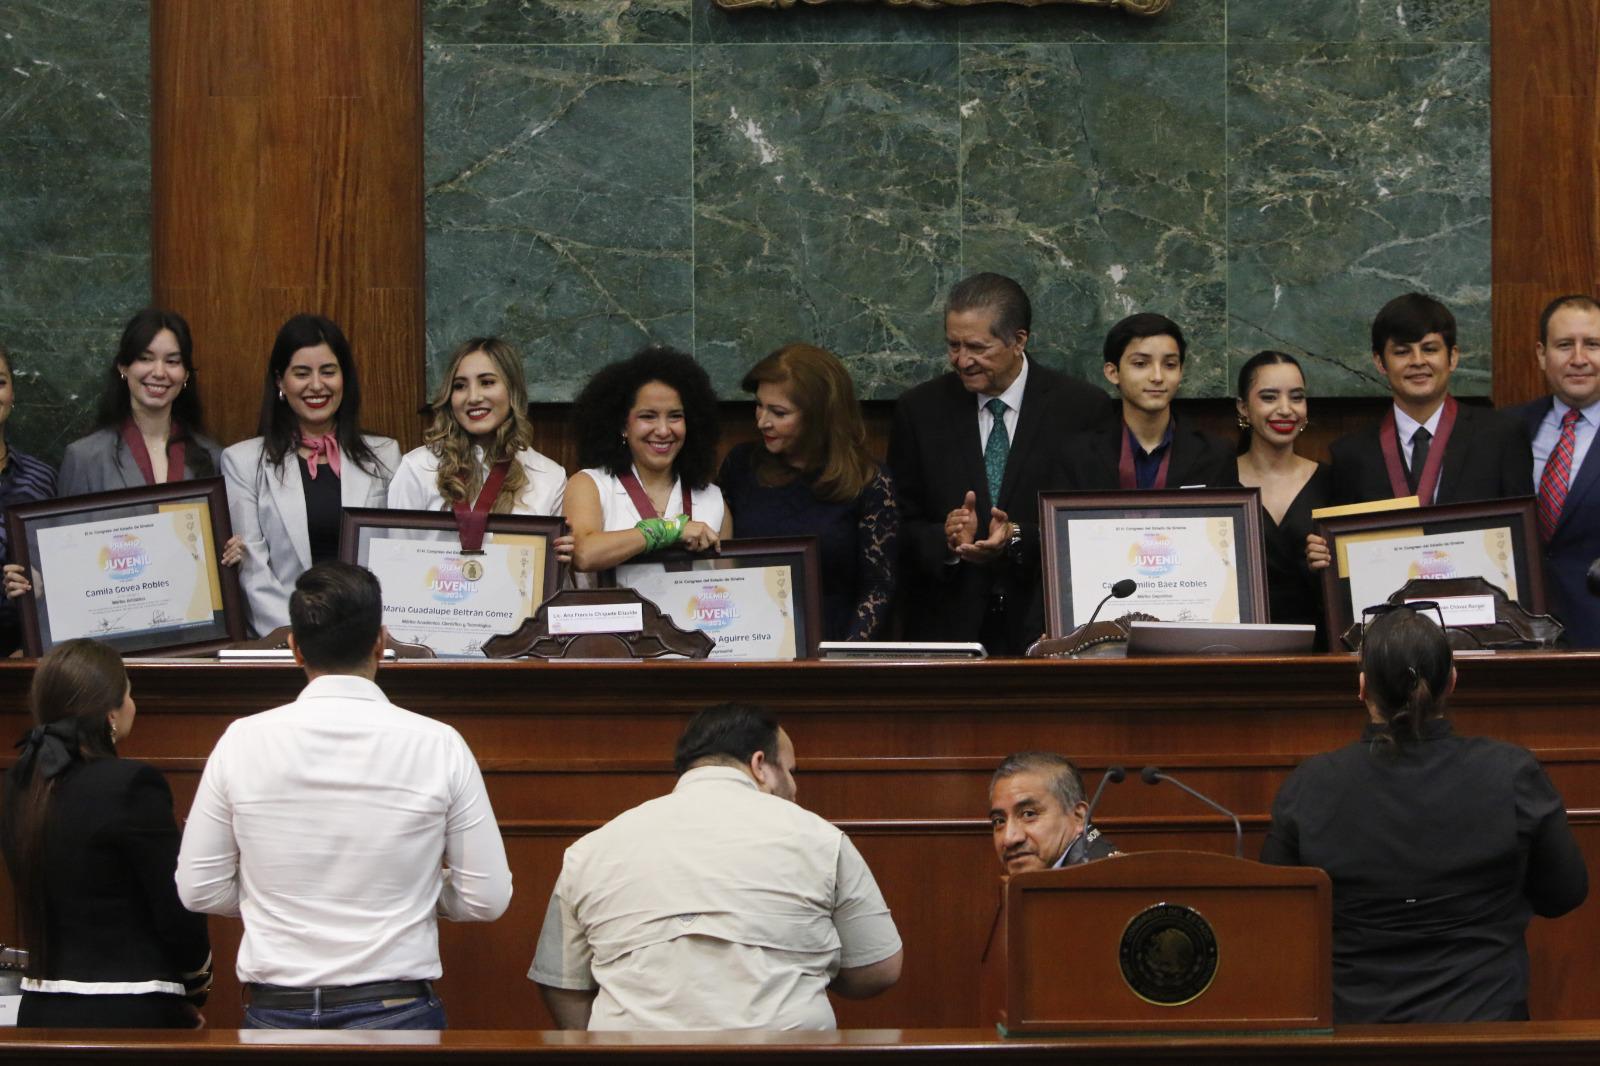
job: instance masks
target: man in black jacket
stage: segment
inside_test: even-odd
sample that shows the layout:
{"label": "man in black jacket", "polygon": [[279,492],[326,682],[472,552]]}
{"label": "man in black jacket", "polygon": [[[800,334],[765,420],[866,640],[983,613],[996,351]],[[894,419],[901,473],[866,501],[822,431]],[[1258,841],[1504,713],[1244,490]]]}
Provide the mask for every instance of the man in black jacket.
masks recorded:
{"label": "man in black jacket", "polygon": [[965,279],[950,290],[945,317],[950,372],[908,390],[897,402],[888,457],[901,503],[907,636],[920,641],[981,641],[992,655],[1018,655],[1043,632],[1037,494],[1052,487],[1059,438],[1094,421],[1107,407],[1106,397],[1087,383],[1052,370],[1026,357],[1032,311],[1026,294],[1017,281],[988,272]]}

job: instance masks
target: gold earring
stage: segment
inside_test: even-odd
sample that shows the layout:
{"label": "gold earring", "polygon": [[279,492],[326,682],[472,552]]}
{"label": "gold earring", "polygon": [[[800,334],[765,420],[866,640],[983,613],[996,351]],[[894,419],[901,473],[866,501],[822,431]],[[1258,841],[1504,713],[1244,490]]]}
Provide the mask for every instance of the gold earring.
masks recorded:
{"label": "gold earring", "polygon": [[114,746],[118,743],[119,736],[116,724],[114,719],[108,716],[107,720],[108,724],[111,744]]}
{"label": "gold earring", "polygon": [[1300,424],[1297,433],[1303,433],[1310,423],[1309,418]]}
{"label": "gold earring", "polygon": [[1237,420],[1238,429],[1250,429],[1250,422],[1245,416],[1239,416]]}

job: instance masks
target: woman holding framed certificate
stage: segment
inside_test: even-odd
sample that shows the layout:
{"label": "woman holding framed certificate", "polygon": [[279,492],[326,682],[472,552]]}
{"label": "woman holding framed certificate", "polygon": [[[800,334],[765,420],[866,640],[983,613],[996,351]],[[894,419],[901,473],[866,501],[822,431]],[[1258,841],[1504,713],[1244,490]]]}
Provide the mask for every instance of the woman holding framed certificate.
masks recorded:
{"label": "woman holding framed certificate", "polygon": [[[0,344],[0,561],[20,578],[22,573],[21,567],[12,564],[12,555],[4,520],[5,511],[12,506],[51,498],[55,495],[56,473],[46,462],[12,449],[6,429],[15,404],[15,378],[9,352]],[[0,598],[0,656],[10,655],[22,646],[21,624],[16,607],[10,598]]]}
{"label": "woman holding framed certificate", "polygon": [[97,429],[66,446],[58,481],[58,494],[63,497],[216,476],[220,467],[221,447],[204,432],[198,390],[189,388],[195,373],[191,333],[185,318],[173,311],[149,308],[137,312],[125,327],[100,397],[96,418]]}
{"label": "woman holding framed certificate", "polygon": [[1312,511],[1328,504],[1331,486],[1328,467],[1298,454],[1294,445],[1309,423],[1305,380],[1298,362],[1288,353],[1264,350],[1252,357],[1240,368],[1236,406],[1244,446],[1236,458],[1237,483],[1260,490],[1270,618],[1271,622],[1322,625],[1323,613],[1319,578],[1312,574],[1305,557],[1306,536],[1312,531]]}
{"label": "woman holding framed certificate", "polygon": [[363,433],[359,428],[360,386],[350,344],[336,323],[321,316],[302,314],[289,319],[278,332],[266,368],[257,437],[229,446],[221,456],[232,526],[247,548],[240,575],[253,629],[258,636],[288,624],[288,594],[299,575],[314,564],[339,558],[342,510],[346,507],[384,507],[389,482],[400,462],[399,444],[391,438]]}
{"label": "woman holding framed certificate", "polygon": [[628,587],[627,561],[662,548],[679,547],[694,551],[714,550],[732,531],[731,516],[716,485],[711,484],[719,432],[716,398],[707,373],[691,356],[665,347],[648,347],[628,359],[604,367],[591,378],[574,403],[573,420],[578,430],[581,470],[568,482],[565,511],[574,539],[573,565],[581,573],[617,569],[617,584]]}
{"label": "woman holding framed certificate", "polygon": [[[430,403],[433,421],[424,435],[424,444],[404,455],[386,496],[389,508],[432,511],[456,509],[490,514],[559,515],[566,481],[564,468],[532,448],[532,427],[527,415],[527,390],[520,358],[507,342],[490,336],[469,339],[454,350],[441,384]],[[558,538],[557,551],[562,554],[566,538]]]}
{"label": "woman holding framed certificate", "polygon": [[797,342],[781,348],[757,363],[743,378],[742,387],[756,396],[756,421],[763,441],[732,448],[717,477],[729,506],[739,515],[740,537],[817,536],[821,560],[822,640],[874,640],[886,628],[895,579],[899,521],[892,480],[866,447],[866,432],[849,372],[831,351]]}

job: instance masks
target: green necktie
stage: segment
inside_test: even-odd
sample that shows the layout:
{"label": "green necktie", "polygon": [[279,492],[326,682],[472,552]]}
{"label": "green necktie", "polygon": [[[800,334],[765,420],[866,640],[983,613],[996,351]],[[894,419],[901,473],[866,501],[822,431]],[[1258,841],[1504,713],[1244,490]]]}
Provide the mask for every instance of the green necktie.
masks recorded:
{"label": "green necktie", "polygon": [[991,506],[998,506],[999,494],[1009,453],[1010,443],[1003,416],[1008,407],[1004,401],[997,397],[989,400],[985,406],[994,419],[985,445],[984,456]]}

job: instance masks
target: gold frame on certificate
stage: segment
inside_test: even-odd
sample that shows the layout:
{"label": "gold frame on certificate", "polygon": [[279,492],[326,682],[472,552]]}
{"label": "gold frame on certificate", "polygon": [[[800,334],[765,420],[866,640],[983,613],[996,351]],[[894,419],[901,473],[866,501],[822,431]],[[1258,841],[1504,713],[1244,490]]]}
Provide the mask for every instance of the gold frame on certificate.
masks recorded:
{"label": "gold frame on certificate", "polygon": [[[340,560],[372,569],[368,547],[370,534],[386,531],[443,534],[458,538],[459,532],[453,513],[445,511],[422,511],[369,508],[344,509],[341,523]],[[523,541],[527,538],[542,539],[542,568],[535,576],[538,584],[531,596],[532,604],[526,617],[514,619],[492,633],[485,627],[484,640],[516,631],[559,587],[559,566],[552,542],[563,533],[564,521],[559,517],[500,514],[490,514],[487,520],[485,546]],[[477,563],[477,575],[473,573],[473,553],[459,553],[454,562],[465,582],[476,582],[482,575],[482,565]],[[418,538],[419,545],[438,545],[440,537]],[[433,648],[438,655],[471,655],[466,651],[456,652]],[[396,638],[420,644],[405,633],[395,633]],[[385,592],[386,610],[390,596]]]}
{"label": "gold frame on certificate", "polygon": [[[1075,617],[1072,606],[1075,574],[1093,572],[1092,580],[1097,590],[1127,576],[1139,581],[1139,563],[1130,564],[1129,572],[1106,570],[1110,560],[1103,557],[1073,560],[1069,528],[1073,521],[1110,519],[1136,523],[1143,521],[1160,522],[1183,518],[1227,518],[1241,623],[1268,622],[1259,493],[1258,489],[1193,489],[1134,492],[1044,492],[1040,494],[1040,527],[1044,555],[1046,632],[1050,638],[1062,637],[1089,619]],[[1135,610],[1149,610],[1148,606],[1134,606]],[[1103,592],[1092,597],[1098,603]]]}
{"label": "gold frame on certificate", "polygon": [[[788,566],[792,583],[790,597],[795,613],[792,623],[796,659],[816,658],[821,640],[822,617],[820,598],[820,556],[816,537],[807,536],[788,538],[741,538],[722,541],[716,552],[696,553],[670,549],[637,558],[626,564],[630,569],[646,566],[658,567],[665,573],[696,570],[735,570],[761,566]],[[615,572],[607,572],[600,581],[603,587],[616,587]],[[701,629],[685,620],[674,618],[675,623],[684,628]],[[670,616],[670,610],[657,599],[641,592]],[[747,661],[776,661],[771,659]]]}
{"label": "gold frame on certificate", "polygon": [[[61,641],[77,636],[94,637],[125,653],[170,656],[205,654],[244,638],[244,609],[236,568],[220,565],[220,550],[232,534],[223,478],[206,478],[14,505],[6,515],[13,560],[27,571],[34,590],[17,600],[26,655],[37,657]],[[201,565],[186,609],[195,616],[162,626],[166,610],[134,602],[141,591],[162,588],[146,571],[148,566],[174,550]],[[107,573],[109,583],[81,593],[95,597],[102,628],[57,635],[50,605],[51,587],[84,583],[84,573]],[[97,550],[93,566],[76,566],[52,580],[41,541],[55,541],[76,529],[87,539],[82,550]],[[157,624],[144,628],[115,630],[108,611],[98,609],[100,603],[123,605],[129,613],[148,609]],[[173,542],[146,541],[157,529],[99,530],[106,522],[133,523],[149,528],[149,518],[172,514]]]}
{"label": "gold frame on certificate", "polygon": [[[1516,586],[1514,599],[1533,614],[1545,613],[1545,594],[1542,552],[1537,525],[1537,502],[1532,496],[1510,499],[1391,510],[1321,519],[1315,531],[1326,540],[1333,563],[1323,571],[1324,610],[1330,642],[1340,638],[1358,618],[1351,604],[1351,579],[1347,570],[1350,546],[1372,540],[1414,541],[1417,537],[1506,531],[1505,551]],[[1446,558],[1436,573],[1415,573],[1410,577],[1488,576],[1445,572]],[[1375,602],[1385,602],[1398,586]]]}

